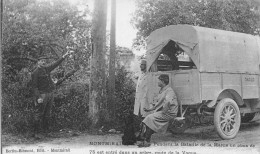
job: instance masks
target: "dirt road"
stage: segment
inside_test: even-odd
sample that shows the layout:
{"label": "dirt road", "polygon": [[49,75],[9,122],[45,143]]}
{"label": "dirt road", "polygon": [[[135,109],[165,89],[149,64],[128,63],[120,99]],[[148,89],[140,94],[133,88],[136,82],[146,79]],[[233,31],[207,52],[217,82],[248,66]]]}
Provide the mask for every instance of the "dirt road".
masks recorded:
{"label": "dirt road", "polygon": [[30,144],[23,144],[4,146],[2,149],[4,153],[24,153],[28,154],[31,153],[38,153],[36,154],[45,153],[80,153],[84,154],[88,153],[93,154],[191,154],[206,153],[204,154],[213,153],[222,153],[220,154],[229,153],[227,154],[234,153],[239,154],[241,153],[260,154],[260,121],[245,124],[242,124],[238,135],[234,139],[228,140],[224,140],[220,139],[214,130],[213,126],[202,127],[198,127],[186,130],[183,134],[178,134],[172,135],[171,133],[167,133],[163,135],[159,134],[154,134],[152,137],[152,143],[151,147],[145,148],[139,148],[135,145],[129,146],[125,146],[121,145],[121,138],[122,134],[93,135],[85,134],[81,134],[80,136],[64,138],[53,139],[36,143]]}

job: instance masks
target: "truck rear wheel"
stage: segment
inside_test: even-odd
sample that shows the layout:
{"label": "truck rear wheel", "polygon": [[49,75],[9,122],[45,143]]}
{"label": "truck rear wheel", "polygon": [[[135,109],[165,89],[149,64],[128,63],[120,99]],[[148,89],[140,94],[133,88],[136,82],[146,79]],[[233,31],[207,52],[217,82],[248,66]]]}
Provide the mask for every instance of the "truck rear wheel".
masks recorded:
{"label": "truck rear wheel", "polygon": [[234,138],[237,134],[239,130],[241,122],[240,113],[238,106],[235,101],[229,98],[223,98],[217,105],[214,114],[214,125],[217,132],[219,136],[223,139],[230,139]]}

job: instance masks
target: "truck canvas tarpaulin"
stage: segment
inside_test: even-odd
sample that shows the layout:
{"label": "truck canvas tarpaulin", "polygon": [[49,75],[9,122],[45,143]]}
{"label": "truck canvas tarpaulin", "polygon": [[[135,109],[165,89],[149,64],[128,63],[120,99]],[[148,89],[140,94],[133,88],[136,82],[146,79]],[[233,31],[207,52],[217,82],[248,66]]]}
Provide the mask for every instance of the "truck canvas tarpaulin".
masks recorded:
{"label": "truck canvas tarpaulin", "polygon": [[194,26],[188,25],[172,25],[154,31],[147,39],[147,69],[149,70],[152,65],[156,59],[160,54],[163,48],[167,45],[169,41],[173,41],[181,47],[184,51],[193,61],[197,67],[200,72],[223,72],[246,73],[259,74],[259,62],[260,42],[258,37],[246,34],[227,31]]}

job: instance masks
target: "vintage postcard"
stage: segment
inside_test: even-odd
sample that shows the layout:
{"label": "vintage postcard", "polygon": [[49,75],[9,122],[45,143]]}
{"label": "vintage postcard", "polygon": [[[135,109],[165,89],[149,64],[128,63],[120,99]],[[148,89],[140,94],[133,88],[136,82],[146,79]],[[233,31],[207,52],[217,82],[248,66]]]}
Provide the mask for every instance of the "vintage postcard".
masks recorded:
{"label": "vintage postcard", "polygon": [[1,0],[1,121],[1,153],[6,154],[210,154],[260,154],[260,0],[254,0]]}

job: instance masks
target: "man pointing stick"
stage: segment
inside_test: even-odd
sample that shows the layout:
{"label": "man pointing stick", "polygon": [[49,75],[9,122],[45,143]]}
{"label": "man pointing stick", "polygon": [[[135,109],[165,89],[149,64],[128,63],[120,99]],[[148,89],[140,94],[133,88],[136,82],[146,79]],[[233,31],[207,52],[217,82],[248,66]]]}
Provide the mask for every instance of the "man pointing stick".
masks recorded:
{"label": "man pointing stick", "polygon": [[63,56],[53,63],[49,64],[46,64],[46,57],[40,57],[38,60],[37,64],[37,68],[33,71],[32,76],[32,84],[35,100],[35,105],[34,126],[34,136],[37,138],[41,138],[41,133],[47,133],[49,128],[49,122],[51,113],[51,109],[53,104],[53,93],[55,89],[55,85],[51,78],[51,71],[52,71],[58,66],[62,63],[62,61],[66,59],[66,57],[67,57],[73,53],[73,51],[67,51]]}

